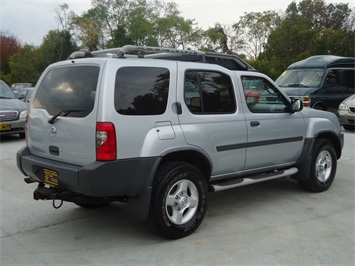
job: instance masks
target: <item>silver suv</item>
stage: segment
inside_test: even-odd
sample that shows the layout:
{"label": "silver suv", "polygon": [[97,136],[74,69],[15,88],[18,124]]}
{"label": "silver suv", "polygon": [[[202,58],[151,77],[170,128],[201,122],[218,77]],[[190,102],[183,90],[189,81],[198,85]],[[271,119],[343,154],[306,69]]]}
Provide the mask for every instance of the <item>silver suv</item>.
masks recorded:
{"label": "silver suv", "polygon": [[17,152],[17,163],[27,183],[39,183],[34,195],[35,200],[44,199],[68,201],[83,207],[92,208],[103,206],[115,201],[125,201],[136,216],[145,221],[152,230],[167,238],[174,239],[187,236],[197,229],[205,215],[208,203],[208,193],[287,176],[294,178],[304,189],[315,192],[325,191],[330,187],[336,174],[337,162],[341,155],[343,140],[338,119],[334,114],[307,108],[302,110],[302,102],[291,99],[281,91],[270,78],[256,71],[240,59],[234,56],[196,51],[134,46],[125,46],[121,48],[92,52],[75,52],[65,61],[50,65],[39,78],[29,110],[27,124],[27,146]]}

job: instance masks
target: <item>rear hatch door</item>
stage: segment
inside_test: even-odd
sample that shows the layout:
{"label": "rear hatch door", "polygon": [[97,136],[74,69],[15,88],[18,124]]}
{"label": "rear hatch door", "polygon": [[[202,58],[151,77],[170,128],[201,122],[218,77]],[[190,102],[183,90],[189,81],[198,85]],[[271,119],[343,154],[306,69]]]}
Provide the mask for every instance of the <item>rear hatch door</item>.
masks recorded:
{"label": "rear hatch door", "polygon": [[101,71],[105,64],[104,60],[81,59],[74,61],[68,61],[55,64],[49,67],[42,75],[31,106],[28,118],[27,132],[28,146],[32,154],[59,161],[79,165],[85,165],[96,160],[96,124],[97,108],[96,99],[98,95]]}

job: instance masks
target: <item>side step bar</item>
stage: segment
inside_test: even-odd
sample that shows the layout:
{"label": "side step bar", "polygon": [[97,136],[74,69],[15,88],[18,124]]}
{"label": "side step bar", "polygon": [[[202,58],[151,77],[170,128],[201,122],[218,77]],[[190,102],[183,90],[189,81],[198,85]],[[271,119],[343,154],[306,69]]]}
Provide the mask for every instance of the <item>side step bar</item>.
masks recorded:
{"label": "side step bar", "polygon": [[218,183],[214,183],[210,184],[210,187],[212,191],[220,191],[252,184],[271,180],[283,177],[286,177],[297,173],[298,169],[294,167],[286,170],[282,170],[264,174],[257,175],[253,175],[243,178],[229,179],[225,181],[219,181]]}

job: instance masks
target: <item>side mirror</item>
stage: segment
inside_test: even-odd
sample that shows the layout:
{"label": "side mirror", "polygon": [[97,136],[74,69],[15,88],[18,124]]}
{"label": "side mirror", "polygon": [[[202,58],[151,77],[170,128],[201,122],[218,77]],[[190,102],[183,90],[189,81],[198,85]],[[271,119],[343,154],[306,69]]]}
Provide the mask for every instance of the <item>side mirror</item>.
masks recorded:
{"label": "side mirror", "polygon": [[303,104],[301,100],[297,99],[292,99],[290,109],[291,113],[297,112],[302,110],[303,108]]}

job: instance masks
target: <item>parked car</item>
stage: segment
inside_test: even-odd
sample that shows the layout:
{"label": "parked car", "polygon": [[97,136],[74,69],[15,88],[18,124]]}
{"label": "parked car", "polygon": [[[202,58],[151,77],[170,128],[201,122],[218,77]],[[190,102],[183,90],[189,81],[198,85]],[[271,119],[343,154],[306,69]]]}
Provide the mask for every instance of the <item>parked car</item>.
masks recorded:
{"label": "parked car", "polygon": [[17,134],[21,137],[25,137],[25,121],[27,113],[27,106],[24,102],[20,101],[9,86],[4,82],[0,79],[0,136],[4,135]]}
{"label": "parked car", "polygon": [[280,76],[276,81],[283,91],[287,93],[291,97],[302,100],[305,107],[311,107],[316,109],[330,111],[336,113],[339,105],[344,99],[355,93],[355,58],[326,55],[319,55],[310,57],[301,61],[296,62],[290,65]]}
{"label": "parked car", "polygon": [[[38,183],[33,199],[71,202],[82,207],[101,207],[115,201],[124,201],[138,218],[145,220],[152,231],[171,239],[184,237],[195,231],[204,219],[208,206],[208,192],[214,192],[278,178],[292,176],[303,189],[314,192],[326,191],[331,185],[336,175],[337,161],[341,156],[343,140],[340,124],[335,114],[303,107],[301,101],[289,98],[269,77],[250,68],[244,61],[232,55],[154,47],[126,46],[95,52],[75,52],[66,60],[48,66],[39,79],[33,99],[30,103],[27,126],[27,146],[17,152],[17,168],[24,174],[26,183]],[[248,100],[250,89],[259,89],[262,96]]]}
{"label": "parked car", "polygon": [[340,120],[341,125],[347,130],[351,130],[354,131],[355,127],[355,93],[347,98],[339,105],[338,112],[338,116]]}
{"label": "parked car", "polygon": [[20,91],[25,88],[32,87],[32,83],[13,83],[11,86],[11,88],[14,92],[16,94]]}
{"label": "parked car", "polygon": [[17,97],[23,101],[27,103],[28,103],[31,97],[34,90],[34,87],[27,87],[22,89],[17,93]]}

